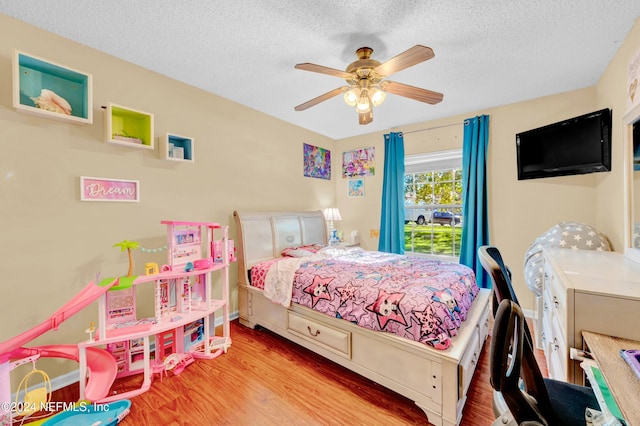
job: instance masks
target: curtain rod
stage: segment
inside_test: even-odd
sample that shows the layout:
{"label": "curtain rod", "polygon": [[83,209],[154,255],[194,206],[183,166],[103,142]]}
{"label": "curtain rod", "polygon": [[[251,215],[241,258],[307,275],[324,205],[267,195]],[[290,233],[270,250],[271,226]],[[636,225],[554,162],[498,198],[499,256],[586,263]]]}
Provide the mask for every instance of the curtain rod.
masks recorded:
{"label": "curtain rod", "polygon": [[460,125],[465,125],[469,123],[469,120],[464,120],[464,122],[458,123],[454,123],[438,126],[423,129],[413,130],[414,131],[401,132],[404,134],[408,134],[431,130],[448,127]]}

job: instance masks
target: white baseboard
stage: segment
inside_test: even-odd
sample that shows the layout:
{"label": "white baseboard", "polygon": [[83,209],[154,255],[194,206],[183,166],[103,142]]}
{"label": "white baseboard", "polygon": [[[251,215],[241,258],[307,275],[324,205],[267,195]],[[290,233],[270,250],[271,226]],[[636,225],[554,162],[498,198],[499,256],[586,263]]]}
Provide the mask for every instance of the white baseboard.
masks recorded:
{"label": "white baseboard", "polygon": [[[79,370],[77,369],[61,375],[51,378],[51,390],[54,391],[64,388],[64,387],[78,383],[79,379]],[[230,320],[238,319],[240,312],[236,311],[230,314]],[[216,316],[215,327],[222,325],[222,318]],[[19,397],[18,401],[24,401],[24,390],[19,393]],[[29,391],[42,386],[42,384],[37,384],[26,390]],[[12,392],[12,401],[16,401],[16,394]]]}

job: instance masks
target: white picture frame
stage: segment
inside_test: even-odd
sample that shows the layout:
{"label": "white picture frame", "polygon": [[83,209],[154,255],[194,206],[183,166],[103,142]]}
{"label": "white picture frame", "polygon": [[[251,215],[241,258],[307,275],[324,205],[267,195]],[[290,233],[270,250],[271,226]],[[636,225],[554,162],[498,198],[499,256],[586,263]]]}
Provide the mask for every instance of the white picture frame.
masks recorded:
{"label": "white picture frame", "polygon": [[80,179],[80,197],[81,201],[118,202],[140,202],[140,183],[136,180],[129,180],[81,176]]}
{"label": "white picture frame", "polygon": [[348,187],[347,194],[349,198],[360,198],[365,196],[365,192],[364,179],[360,178],[355,178],[347,180]]}

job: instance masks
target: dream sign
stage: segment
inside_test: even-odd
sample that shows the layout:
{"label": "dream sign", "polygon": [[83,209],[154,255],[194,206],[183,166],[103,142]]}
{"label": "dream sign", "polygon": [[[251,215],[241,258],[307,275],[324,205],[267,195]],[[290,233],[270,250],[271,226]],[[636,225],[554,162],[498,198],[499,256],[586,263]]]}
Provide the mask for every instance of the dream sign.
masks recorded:
{"label": "dream sign", "polygon": [[80,192],[82,201],[101,201],[124,202],[139,202],[139,182],[130,180],[113,179],[90,177],[80,177]]}

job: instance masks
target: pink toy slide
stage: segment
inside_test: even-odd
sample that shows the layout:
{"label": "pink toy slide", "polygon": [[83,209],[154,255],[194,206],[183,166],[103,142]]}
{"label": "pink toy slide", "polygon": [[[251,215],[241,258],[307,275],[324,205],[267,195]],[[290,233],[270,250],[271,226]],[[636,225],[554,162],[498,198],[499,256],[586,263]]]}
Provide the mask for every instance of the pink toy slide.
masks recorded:
{"label": "pink toy slide", "polygon": [[[57,329],[60,324],[96,300],[119,281],[115,280],[105,285],[97,285],[91,282],[86,286],[74,297],[48,319],[36,326],[0,344],[0,365],[14,359],[22,358],[37,354],[44,357],[64,358],[79,361],[79,353],[77,345],[52,345],[29,348],[22,347],[23,345],[50,330]],[[117,373],[117,363],[111,354],[105,350],[91,347],[86,349],[87,359],[87,367],[90,373],[85,392],[85,398],[91,401],[96,401],[104,398],[108,393]],[[8,370],[3,369],[3,377],[0,377],[0,382],[8,381]]]}
{"label": "pink toy slide", "polygon": [[[117,371],[117,365],[115,360],[111,354],[105,350],[97,348],[86,347],[87,367],[90,376],[85,389],[85,398],[92,402],[100,400],[106,397],[116,377]],[[62,358],[79,361],[78,347],[75,345],[48,345],[29,348],[20,348],[13,352],[14,356],[18,358],[26,357],[37,354],[41,357],[50,358]]]}

